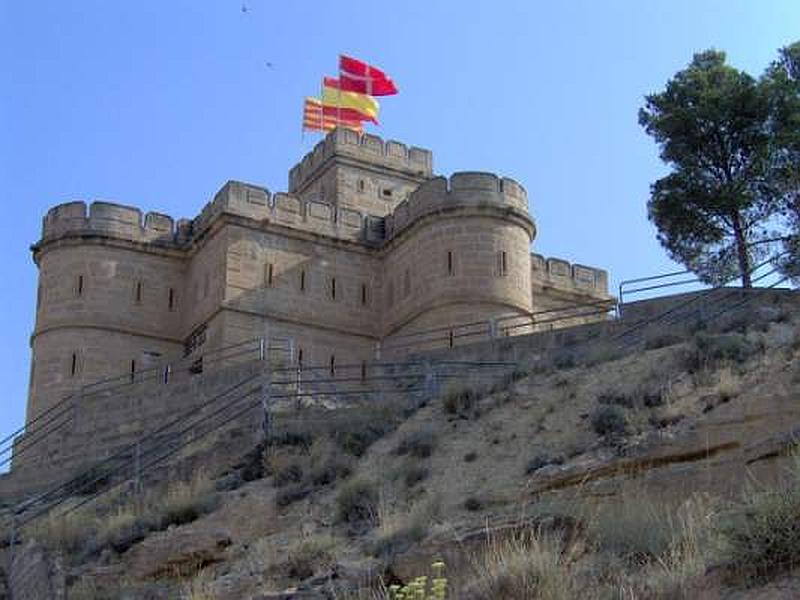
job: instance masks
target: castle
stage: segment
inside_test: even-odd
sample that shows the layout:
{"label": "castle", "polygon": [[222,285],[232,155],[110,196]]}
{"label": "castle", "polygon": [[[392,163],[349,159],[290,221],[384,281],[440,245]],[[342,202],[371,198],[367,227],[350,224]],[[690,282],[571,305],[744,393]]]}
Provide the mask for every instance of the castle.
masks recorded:
{"label": "castle", "polygon": [[193,358],[261,335],[292,339],[291,361],[296,364],[334,365],[388,358],[392,339],[412,339],[402,352],[426,349],[422,341],[415,347],[413,333],[471,322],[526,316],[538,310],[595,301],[609,301],[606,272],[529,252],[536,230],[524,188],[514,180],[485,173],[461,172],[446,178],[434,175],[430,151],[340,129],[329,134],[289,172],[289,192],[271,194],[260,186],[228,181],[194,220],[180,219],[105,202],[73,202],[55,206],[45,215],[41,239],[32,247],[39,280],[27,416],[29,422],[80,386],[114,375],[135,372],[173,357]]}

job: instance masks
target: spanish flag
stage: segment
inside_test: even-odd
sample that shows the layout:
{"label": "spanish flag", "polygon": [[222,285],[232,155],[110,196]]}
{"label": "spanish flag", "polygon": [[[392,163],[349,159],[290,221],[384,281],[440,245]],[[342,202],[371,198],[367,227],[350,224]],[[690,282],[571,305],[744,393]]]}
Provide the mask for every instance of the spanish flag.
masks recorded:
{"label": "spanish flag", "polygon": [[376,99],[368,95],[354,92],[346,91],[339,89],[338,80],[327,77],[323,79],[322,100],[322,104],[326,107],[330,107],[341,110],[351,110],[360,115],[361,120],[376,121],[380,107]]}
{"label": "spanish flag", "polygon": [[303,130],[308,130],[329,132],[338,127],[342,127],[354,130],[360,133],[363,132],[363,126],[360,119],[349,118],[342,115],[328,114],[328,109],[323,105],[319,99],[307,97],[304,103]]}

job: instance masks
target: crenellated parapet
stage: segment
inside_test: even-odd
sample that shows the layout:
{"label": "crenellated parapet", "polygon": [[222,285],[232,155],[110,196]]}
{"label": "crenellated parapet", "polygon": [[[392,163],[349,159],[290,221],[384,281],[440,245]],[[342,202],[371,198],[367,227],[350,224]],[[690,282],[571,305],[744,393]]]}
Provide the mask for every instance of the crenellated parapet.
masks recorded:
{"label": "crenellated parapet", "polygon": [[535,228],[528,212],[528,203],[526,191],[519,183],[509,178],[502,178],[490,173],[476,172],[458,172],[449,177],[436,177],[422,184],[386,218],[386,239],[393,238],[421,217],[441,211],[456,208],[497,208],[506,212],[515,213],[529,222],[531,229],[531,236],[535,237]]}
{"label": "crenellated parapet", "polygon": [[607,272],[603,270],[578,264],[572,264],[565,260],[557,258],[547,258],[538,254],[531,254],[531,280],[534,285],[559,289],[571,292],[577,292],[602,297],[608,297],[608,281]]}
{"label": "crenellated parapet", "polygon": [[235,215],[262,222],[274,223],[298,230],[336,238],[358,241],[362,239],[365,219],[362,212],[320,201],[304,200],[294,195],[280,192],[272,194],[264,188],[236,181],[229,181],[203,209],[193,223],[193,230],[196,234],[203,231],[218,217],[223,214]]}
{"label": "crenellated parapet", "polygon": [[298,190],[310,179],[334,156],[353,159],[415,176],[430,177],[432,173],[432,153],[428,150],[403,144],[392,140],[385,140],[372,134],[362,134],[346,129],[335,129],[322,140],[297,164],[289,172],[289,189],[292,193]]}
{"label": "crenellated parapet", "polygon": [[75,201],[55,206],[49,210],[43,220],[42,237],[43,241],[67,235],[100,235],[141,242],[155,242],[170,244],[180,244],[190,233],[190,221],[183,219],[176,221],[171,217],[160,213],[152,212],[143,213],[138,208],[102,201],[95,201],[88,205],[82,201]]}

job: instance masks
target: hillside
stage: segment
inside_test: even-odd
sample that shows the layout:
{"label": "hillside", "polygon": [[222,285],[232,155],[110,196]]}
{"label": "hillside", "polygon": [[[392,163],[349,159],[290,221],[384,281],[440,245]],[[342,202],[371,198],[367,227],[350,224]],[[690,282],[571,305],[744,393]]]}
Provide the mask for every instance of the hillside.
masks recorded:
{"label": "hillside", "polygon": [[44,571],[55,595],[65,586],[68,598],[218,598],[384,598],[380,585],[407,584],[418,576],[439,574],[450,598],[745,598],[790,598],[800,591],[791,573],[800,556],[796,519],[800,500],[800,467],[792,455],[800,423],[797,309],[793,301],[780,307],[764,306],[697,332],[659,331],[630,353],[598,344],[583,353],[562,352],[533,367],[523,362],[513,374],[488,386],[477,377],[444,382],[436,399],[412,412],[378,407],[343,412],[308,410],[301,419],[277,420],[272,438],[219,472],[206,472],[195,459],[193,477],[150,490],[136,502],[120,491],[112,502],[75,510],[62,520],[40,524],[23,532],[24,543],[16,548],[17,560],[32,566],[17,576],[19,590]]}

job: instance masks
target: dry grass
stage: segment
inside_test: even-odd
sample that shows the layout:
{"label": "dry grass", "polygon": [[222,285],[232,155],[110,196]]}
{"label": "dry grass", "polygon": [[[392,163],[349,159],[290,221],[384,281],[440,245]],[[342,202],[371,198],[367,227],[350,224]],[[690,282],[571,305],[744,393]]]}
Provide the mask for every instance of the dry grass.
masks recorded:
{"label": "dry grass", "polygon": [[177,481],[163,488],[151,490],[139,499],[121,495],[114,498],[102,498],[107,504],[99,506],[92,503],[68,512],[69,508],[54,512],[33,522],[23,533],[24,537],[34,538],[51,550],[63,553],[72,560],[81,560],[108,547],[120,554],[146,536],[148,532],[163,529],[172,524],[182,524],[193,520],[212,509],[215,497],[212,480],[201,470],[190,481]]}
{"label": "dry grass", "polygon": [[563,541],[558,534],[529,531],[512,535],[502,540],[489,535],[485,546],[479,556],[473,560],[466,572],[457,576],[462,593],[456,597],[472,600],[517,600],[523,598],[534,598],[544,600],[567,600],[575,598],[580,588],[571,573],[565,553]]}
{"label": "dry grass", "polygon": [[213,575],[209,570],[204,569],[188,581],[184,583],[181,595],[181,600],[214,600],[217,598],[213,588]]}
{"label": "dry grass", "polygon": [[753,483],[746,488],[740,503],[727,514],[721,528],[724,543],[722,556],[733,578],[750,584],[765,581],[777,574],[791,570],[800,565],[800,458],[795,454],[785,480],[775,487],[765,487]]}
{"label": "dry grass", "polygon": [[371,546],[371,551],[373,555],[386,559],[406,550],[426,537],[435,521],[440,515],[441,506],[438,498],[430,498],[409,507],[397,505],[388,501],[383,492],[378,507],[378,524],[374,541]]}
{"label": "dry grass", "polygon": [[288,575],[293,578],[303,580],[313,576],[317,572],[333,565],[334,561],[333,549],[335,544],[333,538],[322,535],[307,538],[295,544],[289,551],[288,564]]}

